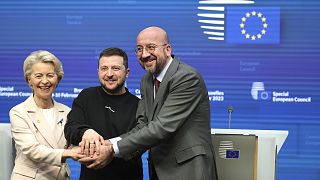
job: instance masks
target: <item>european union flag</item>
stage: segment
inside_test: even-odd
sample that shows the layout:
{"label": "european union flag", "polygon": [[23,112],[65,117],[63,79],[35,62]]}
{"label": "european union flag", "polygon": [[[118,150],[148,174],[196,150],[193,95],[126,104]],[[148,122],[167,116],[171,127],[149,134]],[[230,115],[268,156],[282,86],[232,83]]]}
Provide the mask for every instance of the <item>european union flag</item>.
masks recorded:
{"label": "european union flag", "polygon": [[258,100],[271,100],[272,96],[272,95],[271,91],[258,91],[257,94],[258,92],[257,99]]}
{"label": "european union flag", "polygon": [[226,150],[226,159],[238,159],[240,156],[240,151],[238,150]]}
{"label": "european union flag", "polygon": [[227,11],[226,20],[226,33],[227,31],[226,41],[227,43],[240,44],[279,44],[280,40],[280,7],[228,7],[226,13]]}

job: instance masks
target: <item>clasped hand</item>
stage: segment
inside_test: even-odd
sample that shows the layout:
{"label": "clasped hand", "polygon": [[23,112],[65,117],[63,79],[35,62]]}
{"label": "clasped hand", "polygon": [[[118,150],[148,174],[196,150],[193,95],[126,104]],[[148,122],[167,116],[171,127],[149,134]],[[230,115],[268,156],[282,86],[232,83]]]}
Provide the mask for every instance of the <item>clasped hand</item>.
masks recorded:
{"label": "clasped hand", "polygon": [[86,130],[82,138],[82,140],[79,144],[81,151],[81,153],[85,155],[86,156],[78,160],[81,164],[85,165],[87,168],[98,169],[105,167],[108,164],[112,161],[114,152],[113,151],[112,145],[109,140],[104,140],[102,136],[92,129],[87,129],[89,130]]}

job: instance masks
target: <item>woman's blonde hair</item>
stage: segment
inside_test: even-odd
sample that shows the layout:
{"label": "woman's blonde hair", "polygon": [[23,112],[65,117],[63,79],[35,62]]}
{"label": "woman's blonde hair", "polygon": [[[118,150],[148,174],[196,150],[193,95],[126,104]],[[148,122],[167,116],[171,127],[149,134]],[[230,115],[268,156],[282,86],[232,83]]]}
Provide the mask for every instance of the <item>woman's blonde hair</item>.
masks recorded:
{"label": "woman's blonde hair", "polygon": [[58,78],[58,83],[63,78],[64,74],[62,64],[60,61],[56,56],[49,52],[44,50],[39,50],[33,52],[25,59],[23,68],[24,74],[24,78],[27,83],[30,78],[32,71],[32,66],[37,63],[41,62],[46,63],[52,63],[54,66],[55,73],[57,74]]}

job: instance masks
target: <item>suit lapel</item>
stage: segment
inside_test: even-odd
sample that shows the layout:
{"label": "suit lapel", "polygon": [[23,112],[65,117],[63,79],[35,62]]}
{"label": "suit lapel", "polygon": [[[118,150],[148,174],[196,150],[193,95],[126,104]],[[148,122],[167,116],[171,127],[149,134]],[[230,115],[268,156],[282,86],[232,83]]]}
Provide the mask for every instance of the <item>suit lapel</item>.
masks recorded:
{"label": "suit lapel", "polygon": [[148,121],[151,120],[150,116],[153,112],[152,111],[152,106],[154,102],[154,97],[153,80],[153,76],[152,74],[148,73],[145,81],[145,88],[146,86],[145,93],[145,97],[146,95],[145,100],[147,101],[146,104],[147,104],[146,108],[147,118],[148,116]]}
{"label": "suit lapel", "polygon": [[65,112],[64,108],[56,102],[54,100],[54,106],[55,112],[57,116],[56,117],[56,121],[55,125],[56,124],[54,129],[54,133],[53,133],[55,137],[56,142],[57,142],[58,144],[61,139],[63,135],[64,128],[65,122],[66,124],[66,119],[64,119],[65,115],[64,117]]}
{"label": "suit lapel", "polygon": [[174,74],[177,70],[178,69],[179,61],[177,58],[174,58],[167,71],[162,81],[160,86],[159,87],[157,95],[155,97],[152,110],[151,109],[152,114],[148,117],[152,117],[150,118],[153,119],[154,114],[157,108],[159,101],[165,97],[166,90],[170,79]]}
{"label": "suit lapel", "polygon": [[36,105],[32,96],[30,96],[26,101],[27,107],[26,105],[26,109],[34,125],[43,137],[51,147],[55,148],[58,146],[56,141],[53,135],[54,134],[50,128],[49,124],[46,121],[40,110]]}
{"label": "suit lapel", "polygon": [[154,93],[153,90],[153,78],[152,74],[148,73],[147,77],[146,78],[145,84],[146,88],[145,90],[146,98],[148,102],[148,104],[152,104],[154,99],[153,96],[154,98],[153,93]]}

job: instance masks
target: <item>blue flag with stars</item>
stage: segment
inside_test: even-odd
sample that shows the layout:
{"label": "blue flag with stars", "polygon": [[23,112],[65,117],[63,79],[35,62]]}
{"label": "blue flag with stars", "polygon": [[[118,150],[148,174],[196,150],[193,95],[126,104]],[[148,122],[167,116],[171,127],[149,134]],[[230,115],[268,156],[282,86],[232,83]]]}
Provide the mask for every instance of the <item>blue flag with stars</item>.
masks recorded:
{"label": "blue flag with stars", "polygon": [[280,40],[280,7],[227,7],[226,24],[226,42],[233,44],[279,44]]}

